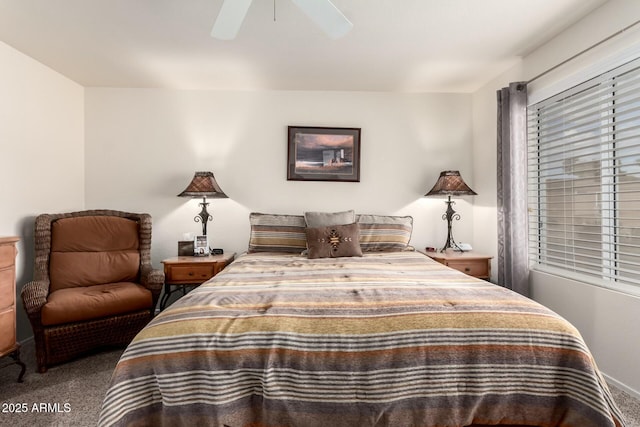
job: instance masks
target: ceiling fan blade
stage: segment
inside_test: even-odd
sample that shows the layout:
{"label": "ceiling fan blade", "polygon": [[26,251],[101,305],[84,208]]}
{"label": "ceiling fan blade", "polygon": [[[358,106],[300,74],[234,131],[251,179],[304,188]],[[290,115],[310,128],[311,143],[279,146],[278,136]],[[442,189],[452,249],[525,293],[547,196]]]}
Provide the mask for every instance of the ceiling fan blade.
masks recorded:
{"label": "ceiling fan blade", "polygon": [[222,6],[212,29],[211,34],[212,37],[222,40],[231,40],[235,38],[245,17],[252,0],[225,0]]}
{"label": "ceiling fan blade", "polygon": [[350,31],[353,25],[330,0],[291,0],[330,37],[334,39],[340,38]]}

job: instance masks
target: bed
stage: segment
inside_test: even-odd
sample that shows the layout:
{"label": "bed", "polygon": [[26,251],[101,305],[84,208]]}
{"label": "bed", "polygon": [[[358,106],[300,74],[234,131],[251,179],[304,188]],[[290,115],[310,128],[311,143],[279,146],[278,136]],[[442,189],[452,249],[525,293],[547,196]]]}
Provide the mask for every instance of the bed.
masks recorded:
{"label": "bed", "polygon": [[298,253],[261,251],[243,254],[222,272],[160,313],[129,345],[116,366],[100,415],[100,426],[332,426],[572,426],[587,427],[624,426],[624,421],[578,330],[554,312],[514,292],[441,265],[421,253],[405,249],[392,251],[365,251],[359,256],[309,258]]}

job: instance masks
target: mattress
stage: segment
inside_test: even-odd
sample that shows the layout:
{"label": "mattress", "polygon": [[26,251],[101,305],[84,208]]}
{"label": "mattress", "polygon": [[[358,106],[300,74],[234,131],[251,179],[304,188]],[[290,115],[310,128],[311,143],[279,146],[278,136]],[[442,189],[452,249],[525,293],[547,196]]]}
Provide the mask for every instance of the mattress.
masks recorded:
{"label": "mattress", "polygon": [[181,426],[432,426],[505,425],[602,427],[625,425],[590,352],[578,331],[559,315],[524,296],[442,265],[417,252],[396,252],[365,253],[363,257],[309,259],[300,255],[267,253],[243,254],[222,272],[160,313],[130,343],[116,366],[102,406],[100,426],[154,425]]}

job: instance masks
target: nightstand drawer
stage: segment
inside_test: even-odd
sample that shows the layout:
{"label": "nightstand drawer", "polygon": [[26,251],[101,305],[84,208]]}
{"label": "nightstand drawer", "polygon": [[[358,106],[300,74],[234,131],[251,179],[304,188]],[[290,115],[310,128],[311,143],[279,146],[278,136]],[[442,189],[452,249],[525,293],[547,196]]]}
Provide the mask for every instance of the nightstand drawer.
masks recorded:
{"label": "nightstand drawer", "polygon": [[215,265],[175,265],[167,267],[167,271],[165,271],[167,282],[190,282],[192,283],[203,282],[209,279],[215,275]]}
{"label": "nightstand drawer", "polygon": [[172,293],[178,290],[182,290],[182,294],[186,295],[186,288],[200,285],[213,277],[219,273],[229,264],[235,259],[235,253],[226,254],[212,255],[200,257],[196,256],[182,256],[170,258],[163,260],[165,278],[164,293],[160,301],[160,310],[164,310]]}
{"label": "nightstand drawer", "polygon": [[447,261],[446,264],[450,267],[469,275],[477,277],[488,277],[489,273],[488,264],[486,260],[469,260],[459,261]]}
{"label": "nightstand drawer", "polygon": [[425,254],[432,259],[442,264],[471,276],[487,280],[489,280],[491,275],[491,260],[492,256],[484,255],[474,252],[459,252],[449,250],[445,252],[430,252],[426,251]]}

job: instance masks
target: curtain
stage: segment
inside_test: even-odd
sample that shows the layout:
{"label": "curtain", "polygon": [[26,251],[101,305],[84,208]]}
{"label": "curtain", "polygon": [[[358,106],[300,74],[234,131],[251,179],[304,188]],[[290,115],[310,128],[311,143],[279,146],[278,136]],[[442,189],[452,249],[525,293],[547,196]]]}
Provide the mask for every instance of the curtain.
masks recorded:
{"label": "curtain", "polygon": [[498,284],[524,295],[529,296],[528,242],[527,205],[527,114],[526,110],[527,100],[527,87],[525,82],[515,82],[497,92],[497,205],[498,227]]}

